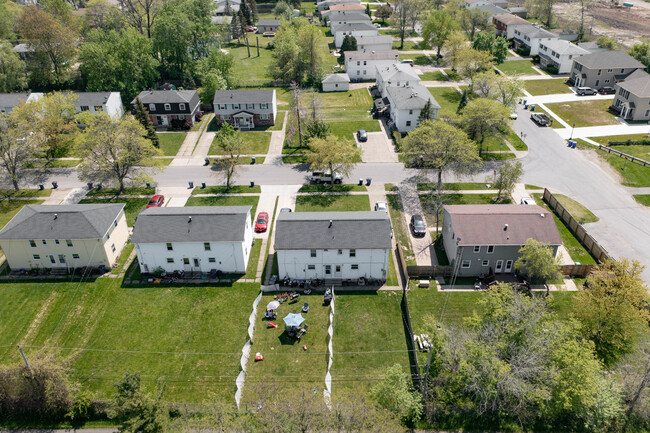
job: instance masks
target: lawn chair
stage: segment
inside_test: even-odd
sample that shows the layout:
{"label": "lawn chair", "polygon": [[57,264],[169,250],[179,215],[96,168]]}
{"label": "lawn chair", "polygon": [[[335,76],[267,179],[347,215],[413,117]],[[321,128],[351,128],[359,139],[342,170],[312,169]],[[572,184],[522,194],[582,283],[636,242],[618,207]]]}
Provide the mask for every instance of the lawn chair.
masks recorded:
{"label": "lawn chair", "polygon": [[308,303],[304,303],[303,308],[302,306],[302,311],[303,313],[307,313],[309,310],[309,305]]}
{"label": "lawn chair", "polygon": [[303,335],[307,332],[308,328],[308,326],[307,324],[303,324],[305,325],[301,328],[299,330],[296,335],[297,340],[300,340],[302,336]]}

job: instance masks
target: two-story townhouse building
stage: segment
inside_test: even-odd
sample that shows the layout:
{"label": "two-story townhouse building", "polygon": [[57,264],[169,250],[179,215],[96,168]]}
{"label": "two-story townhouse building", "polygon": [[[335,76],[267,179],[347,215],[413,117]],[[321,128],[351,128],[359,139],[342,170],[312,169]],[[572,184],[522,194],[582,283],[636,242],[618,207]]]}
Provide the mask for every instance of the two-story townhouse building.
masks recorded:
{"label": "two-story townhouse building", "polygon": [[371,80],[376,80],[377,69],[381,69],[386,68],[395,63],[399,63],[399,52],[396,50],[359,50],[355,51],[348,51],[344,53],[345,59],[345,70],[352,81]]}
{"label": "two-story townhouse building", "polygon": [[366,23],[371,24],[371,20],[369,16],[363,11],[331,11],[327,16],[327,21],[330,28],[339,25],[345,24],[362,23]]}
{"label": "two-story townhouse building", "polygon": [[559,39],[555,40],[550,40],[540,41],[539,48],[540,63],[541,67],[557,74],[569,74],[573,65],[573,59],[577,58],[583,55],[589,54],[590,52],[568,41]]}
{"label": "two-story townhouse building", "polygon": [[238,129],[251,129],[257,126],[274,125],[277,114],[277,102],[275,89],[237,89],[235,90],[219,90],[215,92],[213,103],[216,123],[220,123],[226,122]]}
{"label": "two-story townhouse building", "polygon": [[502,36],[509,40],[514,38],[515,34],[515,29],[519,26],[531,26],[533,25],[521,17],[508,13],[503,14],[498,14],[493,16],[492,21],[494,25],[497,36]]}
{"label": "two-story townhouse building", "polygon": [[335,47],[340,49],[344,38],[348,35],[355,37],[358,43],[360,37],[365,36],[363,37],[379,36],[377,28],[369,23],[353,23],[349,24],[342,24],[331,26],[331,32],[334,36]]}
{"label": "two-story townhouse building", "polygon": [[23,103],[27,103],[36,101],[43,97],[43,93],[33,92],[27,92],[25,93],[20,93],[0,94],[0,113],[10,113],[13,109],[15,107]]}
{"label": "two-story townhouse building", "polygon": [[200,99],[197,90],[144,90],[131,103],[132,108],[134,108],[138,97],[148,111],[149,117],[157,129],[164,129],[174,126],[176,123],[180,127],[186,122],[190,125],[194,125],[196,113],[199,111]]}
{"label": "two-story townhouse building", "polygon": [[382,97],[386,97],[387,88],[392,86],[395,87],[400,87],[412,85],[420,82],[420,78],[414,70],[409,64],[394,63],[386,67],[378,67],[376,73],[377,90],[379,91]]}
{"label": "two-story townhouse building", "polygon": [[247,266],[253,241],[251,214],[251,206],[193,206],[189,207],[159,207],[144,209],[138,216],[134,224],[131,241],[134,245],[141,273],[153,273],[160,269],[169,272],[180,271],[205,273],[220,271],[224,273],[245,273]]}
{"label": "two-story townhouse building", "polygon": [[77,113],[82,112],[89,112],[93,113],[104,112],[114,119],[117,119],[123,116],[124,112],[123,104],[121,98],[120,92],[76,92],[75,94],[77,98],[74,103]]}
{"label": "two-story townhouse building", "polygon": [[275,246],[280,279],[287,277],[297,279],[354,280],[362,277],[386,280],[387,274],[392,231],[388,213],[366,211],[364,212],[302,212],[280,213],[276,221]]}
{"label": "two-story townhouse building", "polygon": [[516,50],[524,49],[528,55],[538,55],[540,42],[548,41],[554,39],[559,39],[559,36],[546,30],[542,29],[534,25],[529,26],[519,26],[514,29],[514,42]]}
{"label": "two-story townhouse building", "polygon": [[626,120],[639,121],[646,121],[650,120],[650,75],[643,70],[639,69],[632,73],[623,81],[618,82],[615,86],[616,94],[612,105],[612,109],[620,113],[620,117]]}
{"label": "two-story townhouse building", "polygon": [[12,270],[28,269],[52,269],[64,271],[84,267],[101,268],[111,269],[129,238],[129,232],[124,211],[124,204],[76,204],[72,205],[25,205],[0,232],[0,245]]}
{"label": "two-story townhouse building", "polygon": [[256,31],[260,34],[270,32],[274,33],[277,32],[281,24],[280,20],[274,19],[262,19],[258,21],[257,26],[258,30]]}
{"label": "two-story townhouse building", "polygon": [[392,43],[393,45],[392,37],[388,35],[384,35],[366,36],[362,35],[355,38],[357,41],[357,50],[373,51],[388,51],[392,50]]}
{"label": "two-story townhouse building", "polygon": [[642,69],[646,66],[623,51],[617,50],[612,51],[596,52],[584,55],[574,60],[569,81],[577,87],[590,87],[596,89],[603,87],[613,87],[616,83],[625,79],[636,70]]}
{"label": "two-story townhouse building", "polygon": [[419,123],[419,118],[422,110],[429,101],[431,112],[431,119],[437,119],[440,106],[430,93],[427,88],[417,83],[413,83],[408,85],[396,86],[388,86],[386,89],[386,98],[388,102],[388,110],[390,117],[389,127],[393,127],[400,132],[405,133],[415,129]]}
{"label": "two-story townhouse building", "polygon": [[485,17],[486,22],[490,25],[493,21],[493,17],[497,15],[507,14],[508,12],[507,10],[497,6],[491,3],[487,4],[476,6],[476,8],[482,11]]}

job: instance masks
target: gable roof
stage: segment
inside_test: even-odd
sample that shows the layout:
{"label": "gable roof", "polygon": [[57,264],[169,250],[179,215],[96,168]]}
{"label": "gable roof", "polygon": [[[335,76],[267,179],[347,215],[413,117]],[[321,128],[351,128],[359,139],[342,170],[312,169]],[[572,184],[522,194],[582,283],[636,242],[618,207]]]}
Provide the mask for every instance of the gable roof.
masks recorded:
{"label": "gable roof", "polygon": [[120,93],[118,92],[76,92],[74,93],[77,97],[77,99],[74,103],[75,106],[87,106],[104,105],[108,100],[112,93]]}
{"label": "gable roof", "polygon": [[508,12],[507,10],[490,3],[491,4],[484,4],[477,6],[477,8],[491,15],[491,16],[503,14],[507,14]]}
{"label": "gable roof", "polygon": [[347,51],[344,54],[348,60],[352,61],[361,60],[393,60],[398,63],[399,59],[399,52],[396,50],[365,50]]}
{"label": "gable roof", "polygon": [[220,103],[229,102],[238,103],[272,103],[275,96],[275,89],[237,89],[233,90],[216,90],[213,101],[215,104]]}
{"label": "gable roof", "polygon": [[[138,96],[143,104],[178,103],[186,103],[193,107],[199,103],[200,99],[197,90],[146,90],[141,92]],[[131,104],[135,104],[136,100],[135,97]]]}
{"label": "gable roof", "polygon": [[559,35],[550,32],[546,30],[533,25],[528,26],[523,26],[517,29],[521,34],[527,36],[532,39],[547,38],[559,38]]}
{"label": "gable roof", "polygon": [[2,112],[7,108],[12,108],[22,103],[29,102],[40,99],[43,95],[43,93],[34,93],[28,92],[26,93],[18,93],[0,94],[0,112]]}
{"label": "gable roof", "polygon": [[580,64],[587,68],[592,69],[619,68],[644,68],[646,66],[625,52],[620,50],[611,50],[613,51],[598,52],[587,54],[574,61]]}
{"label": "gable roof", "polygon": [[532,25],[528,21],[518,16],[511,13],[505,13],[499,14],[494,16],[493,19],[507,25]]}
{"label": "gable roof", "polygon": [[25,205],[0,232],[0,239],[11,239],[15,240],[30,239],[99,239],[103,237],[125,206],[121,203],[112,203],[108,204],[85,204],[63,205]]}
{"label": "gable roof", "polygon": [[388,214],[384,212],[357,211],[355,212],[302,212],[280,213],[276,221],[275,244],[276,250],[336,249],[391,249],[391,227]]}
{"label": "gable roof", "polygon": [[370,24],[365,22],[361,23],[348,23],[333,25],[331,29],[332,33],[342,32],[369,31],[374,30],[378,34],[377,28]]}
{"label": "gable roof", "polygon": [[281,23],[280,20],[274,19],[260,19],[257,24],[259,26],[280,26]]}
{"label": "gable roof", "polygon": [[628,91],[635,96],[645,98],[650,97],[650,75],[643,70],[639,69],[631,74],[623,81],[617,83],[618,86],[623,89]]}
{"label": "gable roof", "polygon": [[328,14],[328,19],[331,21],[344,21],[350,20],[350,21],[354,20],[359,21],[370,21],[370,17],[366,14],[362,12],[354,11],[333,11]]}
{"label": "gable roof", "polygon": [[200,242],[218,241],[229,242],[239,242],[244,240],[245,236],[246,222],[250,217],[251,206],[193,206],[189,207],[167,207],[149,208],[142,211],[137,217],[133,227],[132,243]]}
{"label": "gable roof", "polygon": [[420,79],[414,69],[410,64],[395,63],[389,66],[381,67],[377,66],[377,72],[384,82],[390,81],[396,84],[399,81],[413,80],[419,83]]}
{"label": "gable roof", "polygon": [[[392,37],[389,35],[382,35],[376,34],[378,35],[369,36],[363,35],[355,37],[357,41],[357,46],[361,46],[364,44],[386,44],[392,47]],[[390,50],[385,50],[388,51]]]}
{"label": "gable roof", "polygon": [[367,8],[364,6],[360,4],[352,3],[350,4],[335,4],[330,6],[329,10],[330,12],[339,11],[356,11],[360,10],[363,11]]}
{"label": "gable roof", "polygon": [[551,212],[536,205],[505,205],[454,205],[444,206],[444,210],[448,213],[451,219],[453,233],[460,246],[487,245],[524,245],[529,238],[551,245],[561,245],[562,242]]}
{"label": "gable roof", "polygon": [[565,40],[557,39],[546,41],[540,42],[540,45],[545,46],[550,49],[554,51],[560,55],[566,54],[577,55],[582,55],[589,54],[589,51],[577,45]]}
{"label": "gable roof", "polygon": [[326,75],[322,81],[323,85],[325,83],[349,83],[350,79],[347,73],[338,73],[336,74],[332,74]]}
{"label": "gable roof", "polygon": [[427,101],[430,101],[432,108],[440,108],[440,106],[430,93],[427,88],[417,83],[407,86],[391,86],[386,88],[387,96],[392,106],[399,110],[410,109],[422,109],[425,105]]}

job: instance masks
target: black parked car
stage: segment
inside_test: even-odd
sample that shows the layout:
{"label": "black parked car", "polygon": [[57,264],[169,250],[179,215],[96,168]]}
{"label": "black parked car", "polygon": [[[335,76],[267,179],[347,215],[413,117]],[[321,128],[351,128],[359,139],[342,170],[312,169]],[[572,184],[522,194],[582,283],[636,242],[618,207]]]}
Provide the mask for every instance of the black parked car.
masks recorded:
{"label": "black parked car", "polygon": [[411,220],[409,225],[412,232],[413,236],[418,237],[424,237],[426,233],[426,226],[423,219],[421,215],[416,214],[412,216]]}
{"label": "black parked car", "polygon": [[599,89],[598,93],[603,95],[610,94],[615,94],[616,92],[614,88],[612,87],[603,87]]}

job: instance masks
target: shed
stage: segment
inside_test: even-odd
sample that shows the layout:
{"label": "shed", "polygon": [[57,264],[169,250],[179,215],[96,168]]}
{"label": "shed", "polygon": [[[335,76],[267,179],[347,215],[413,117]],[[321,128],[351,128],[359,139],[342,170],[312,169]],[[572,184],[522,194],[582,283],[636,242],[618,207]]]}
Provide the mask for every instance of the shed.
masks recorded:
{"label": "shed", "polygon": [[347,73],[339,73],[337,74],[330,74],[326,76],[322,81],[322,86],[323,92],[342,91],[348,91],[349,87],[350,79]]}

